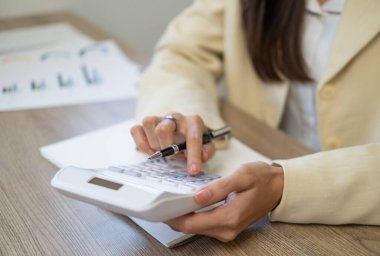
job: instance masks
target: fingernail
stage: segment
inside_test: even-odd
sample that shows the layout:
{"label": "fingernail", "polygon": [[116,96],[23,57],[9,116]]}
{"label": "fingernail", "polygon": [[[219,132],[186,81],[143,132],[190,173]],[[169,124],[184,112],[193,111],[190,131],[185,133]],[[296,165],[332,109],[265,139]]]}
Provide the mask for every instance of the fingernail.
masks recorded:
{"label": "fingernail", "polygon": [[198,169],[197,167],[196,164],[191,164],[190,169],[190,173],[195,175],[196,173],[197,175]]}
{"label": "fingernail", "polygon": [[208,203],[211,199],[211,192],[207,189],[203,189],[199,191],[198,191],[195,196],[194,195],[196,201],[201,204],[204,205],[208,204]]}

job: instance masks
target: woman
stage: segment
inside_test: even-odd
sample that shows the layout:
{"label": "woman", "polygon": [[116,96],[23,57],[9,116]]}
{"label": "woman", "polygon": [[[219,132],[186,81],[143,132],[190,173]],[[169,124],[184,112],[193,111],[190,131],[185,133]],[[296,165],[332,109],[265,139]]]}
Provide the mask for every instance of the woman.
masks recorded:
{"label": "woman", "polygon": [[[378,64],[380,57],[380,1],[330,0],[326,1],[316,0],[199,0],[177,17],[170,25],[158,45],[152,63],[142,77],[137,114],[143,123],[132,128],[131,132],[138,147],[149,154],[176,142],[179,134],[187,140],[187,159],[189,174],[198,174],[202,163],[211,158],[215,151],[214,144],[201,145],[201,134],[208,128],[215,129],[225,125],[218,112],[218,95],[216,83],[223,75],[226,85],[226,99],[239,108],[273,127],[282,129],[304,144],[322,152],[298,158],[274,161],[273,165],[261,163],[245,163],[230,176],[214,182],[198,192],[194,198],[198,203],[206,205],[227,198],[225,205],[208,212],[186,215],[167,222],[171,227],[182,232],[208,235],[223,241],[229,241],[251,224],[269,212],[272,221],[336,224],[351,223],[380,225],[380,115],[380,74]],[[169,114],[173,115],[175,120],[163,117]]]}

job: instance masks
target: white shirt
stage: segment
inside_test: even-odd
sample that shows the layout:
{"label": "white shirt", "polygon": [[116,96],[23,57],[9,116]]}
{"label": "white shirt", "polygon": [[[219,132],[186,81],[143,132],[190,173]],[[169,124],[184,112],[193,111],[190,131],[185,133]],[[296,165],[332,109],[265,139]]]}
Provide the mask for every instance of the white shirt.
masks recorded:
{"label": "white shirt", "polygon": [[303,54],[310,76],[315,80],[310,83],[291,82],[288,97],[281,126],[281,129],[305,145],[315,150],[320,150],[320,142],[318,128],[318,122],[316,110],[316,92],[317,86],[321,79],[328,59],[331,46],[340,18],[344,6],[345,0],[329,0],[321,6],[317,0],[307,0],[306,5],[305,21],[303,39]]}

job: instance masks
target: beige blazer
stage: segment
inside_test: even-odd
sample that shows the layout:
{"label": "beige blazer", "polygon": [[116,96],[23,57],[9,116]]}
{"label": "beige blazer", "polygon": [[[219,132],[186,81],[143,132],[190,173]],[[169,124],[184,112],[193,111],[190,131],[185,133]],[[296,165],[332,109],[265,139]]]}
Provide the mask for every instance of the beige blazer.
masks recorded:
{"label": "beige blazer", "polygon": [[[322,152],[294,159],[276,161],[283,166],[285,174],[285,183],[282,200],[279,205],[271,214],[271,220],[276,221],[303,223],[323,223],[332,224],[355,223],[380,225],[380,35],[380,0],[347,0],[332,47],[331,54],[322,80],[318,86],[316,99]],[[224,125],[218,111],[218,89],[217,82],[224,77],[226,99],[242,110],[274,127],[278,126],[283,112],[289,86],[287,82],[274,85],[263,84],[252,67],[245,45],[241,23],[240,0],[198,0],[173,20],[158,44],[152,62],[141,79],[137,115],[140,119],[147,115],[162,115],[170,111],[201,115],[209,127],[216,128]]]}

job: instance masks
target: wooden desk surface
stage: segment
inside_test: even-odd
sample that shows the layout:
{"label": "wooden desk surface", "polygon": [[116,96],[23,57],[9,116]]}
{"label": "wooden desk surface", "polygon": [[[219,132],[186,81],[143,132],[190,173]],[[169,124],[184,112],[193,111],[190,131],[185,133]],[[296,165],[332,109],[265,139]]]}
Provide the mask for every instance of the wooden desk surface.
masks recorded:
{"label": "wooden desk surface", "polygon": [[[263,221],[246,230],[232,242],[222,243],[211,238],[203,237],[185,245],[172,249],[168,249],[155,240],[126,217],[109,212],[93,206],[64,197],[50,187],[50,181],[57,169],[39,155],[39,148],[45,145],[122,121],[131,117],[134,111],[134,102],[130,100],[35,110],[0,112],[0,255],[285,255],[380,255],[380,227],[348,225],[340,226],[312,225],[298,225]],[[223,103],[222,108],[226,119],[231,125],[235,136],[245,142],[250,146],[272,158],[287,158],[309,153],[310,151],[296,143],[292,139],[280,132],[272,130],[265,125],[247,116],[227,103]],[[107,37],[104,33],[74,16],[62,13],[7,20],[0,20],[0,30],[59,21],[68,21],[85,33],[97,39],[103,39]],[[123,48],[133,58],[138,59],[129,48]]]}

